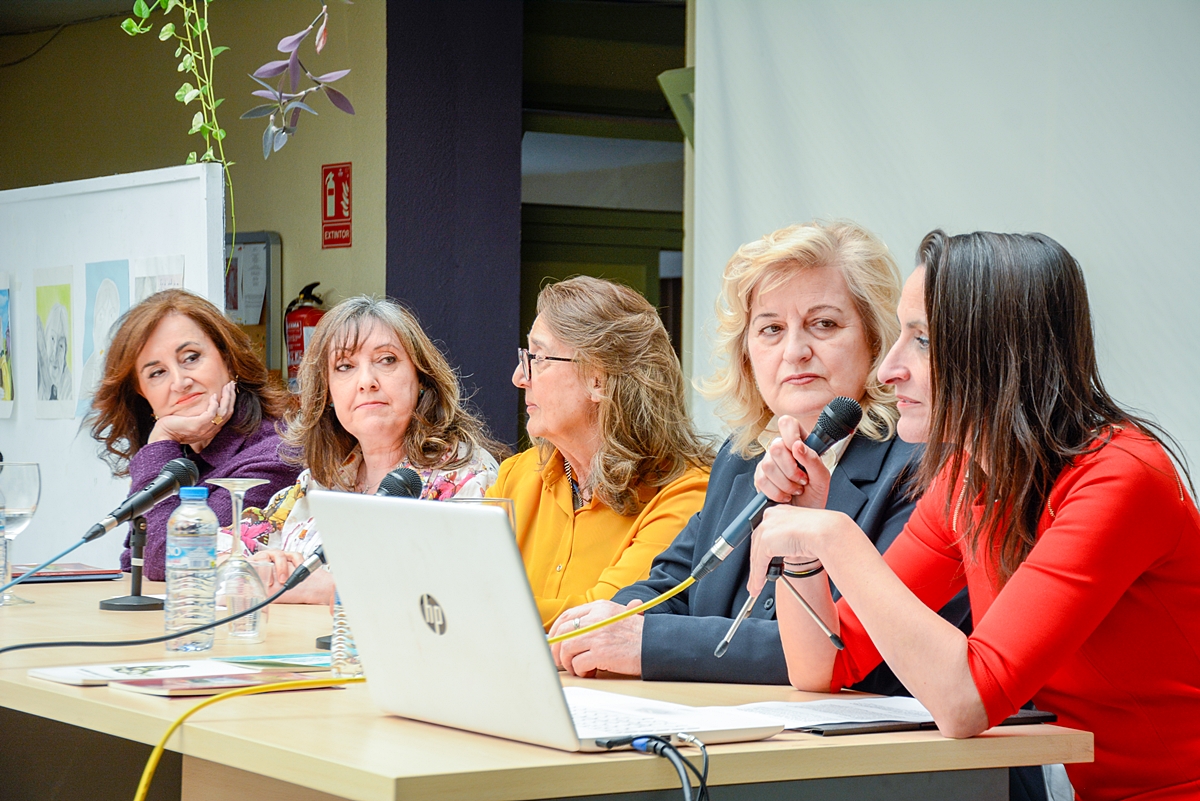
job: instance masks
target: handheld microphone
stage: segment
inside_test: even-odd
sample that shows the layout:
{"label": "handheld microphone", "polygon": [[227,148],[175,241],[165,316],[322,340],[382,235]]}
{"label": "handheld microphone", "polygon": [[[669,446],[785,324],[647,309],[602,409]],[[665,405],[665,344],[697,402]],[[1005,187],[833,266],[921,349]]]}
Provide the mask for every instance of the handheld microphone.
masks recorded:
{"label": "handheld microphone", "polygon": [[[745,540],[759,521],[765,508],[773,503],[760,491],[735,519],[731,521],[715,542],[710,550],[692,572],[691,576],[697,581],[710,573],[739,545]],[[844,397],[835,397],[822,411],[814,428],[805,440],[805,444],[820,456],[835,443],[850,435],[861,421],[863,410],[857,401]]]}
{"label": "handheld microphone", "polygon": [[389,473],[381,480],[376,496],[418,498],[423,488],[422,482],[418,473],[411,468],[403,467]]}
{"label": "handheld microphone", "polygon": [[99,522],[91,527],[82,541],[89,542],[107,533],[117,526],[143,514],[165,499],[176,494],[181,487],[192,486],[200,479],[198,469],[192,461],[184,458],[178,458],[167,463],[157,477],[144,488],[131,496]]}

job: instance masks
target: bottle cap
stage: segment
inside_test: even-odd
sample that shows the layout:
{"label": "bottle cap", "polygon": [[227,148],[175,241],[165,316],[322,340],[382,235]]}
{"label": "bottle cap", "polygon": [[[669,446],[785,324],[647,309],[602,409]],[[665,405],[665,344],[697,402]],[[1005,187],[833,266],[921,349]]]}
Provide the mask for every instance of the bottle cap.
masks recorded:
{"label": "bottle cap", "polygon": [[199,500],[203,501],[207,499],[208,491],[206,487],[184,487],[179,490],[179,496],[181,500]]}

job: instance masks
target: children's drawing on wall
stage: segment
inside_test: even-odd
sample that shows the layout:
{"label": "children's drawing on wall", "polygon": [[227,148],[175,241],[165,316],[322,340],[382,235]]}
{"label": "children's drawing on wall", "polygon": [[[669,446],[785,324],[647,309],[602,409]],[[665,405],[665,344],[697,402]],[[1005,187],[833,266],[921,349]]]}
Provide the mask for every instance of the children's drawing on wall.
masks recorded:
{"label": "children's drawing on wall", "polygon": [[75,408],[72,366],[72,344],[71,313],[72,305],[72,267],[40,268],[34,271],[35,295],[37,318],[37,418],[70,418],[74,416]]}
{"label": "children's drawing on wall", "polygon": [[133,260],[132,268],[134,291],[132,302],[135,305],[156,292],[171,288],[183,288],[184,274],[184,258],[181,254],[174,256],[160,256]]}
{"label": "children's drawing on wall", "polygon": [[13,381],[11,322],[11,306],[8,274],[0,273],[0,418],[11,417],[15,395]]}
{"label": "children's drawing on wall", "polygon": [[85,304],[84,335],[82,357],[84,361],[80,376],[79,394],[75,415],[81,417],[86,415],[90,409],[92,396],[103,375],[105,360],[118,319],[129,307],[130,270],[128,260],[103,262],[85,264]]}

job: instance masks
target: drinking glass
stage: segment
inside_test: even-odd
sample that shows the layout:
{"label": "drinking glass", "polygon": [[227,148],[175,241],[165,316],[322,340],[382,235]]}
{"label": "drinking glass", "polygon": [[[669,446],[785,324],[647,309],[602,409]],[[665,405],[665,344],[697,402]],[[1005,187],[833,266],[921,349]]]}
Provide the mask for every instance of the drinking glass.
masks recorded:
{"label": "drinking glass", "polygon": [[[246,557],[244,544],[242,540],[242,514],[245,492],[253,487],[268,483],[267,479],[233,478],[209,479],[205,482],[222,487],[230,492],[233,512],[232,543],[230,556],[217,570],[216,606],[224,606],[226,615],[234,614],[264,601],[267,597],[265,587],[258,572]],[[260,610],[223,625],[219,631],[235,640],[247,643],[261,643],[266,638],[267,606]]]}
{"label": "drinking glass", "polygon": [[[3,574],[0,586],[7,584],[11,579],[11,542],[30,522],[40,500],[40,471],[38,463],[0,462],[0,512],[3,516],[3,528],[4,536],[0,538],[0,545]],[[10,591],[6,591],[0,598],[0,606],[8,606],[30,604],[34,602],[17,596]]]}
{"label": "drinking glass", "polygon": [[468,498],[452,497],[442,502],[496,506],[505,510],[511,530],[515,534],[516,527],[514,502],[511,498],[489,497],[472,497]]}

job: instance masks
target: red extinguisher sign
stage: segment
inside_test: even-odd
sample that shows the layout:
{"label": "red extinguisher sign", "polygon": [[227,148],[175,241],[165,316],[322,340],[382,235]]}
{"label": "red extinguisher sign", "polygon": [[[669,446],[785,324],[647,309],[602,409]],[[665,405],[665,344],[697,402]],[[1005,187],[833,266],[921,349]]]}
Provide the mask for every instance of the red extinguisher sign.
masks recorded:
{"label": "red extinguisher sign", "polygon": [[352,241],[352,213],[351,162],[323,165],[321,169],[322,248],[350,248]]}

